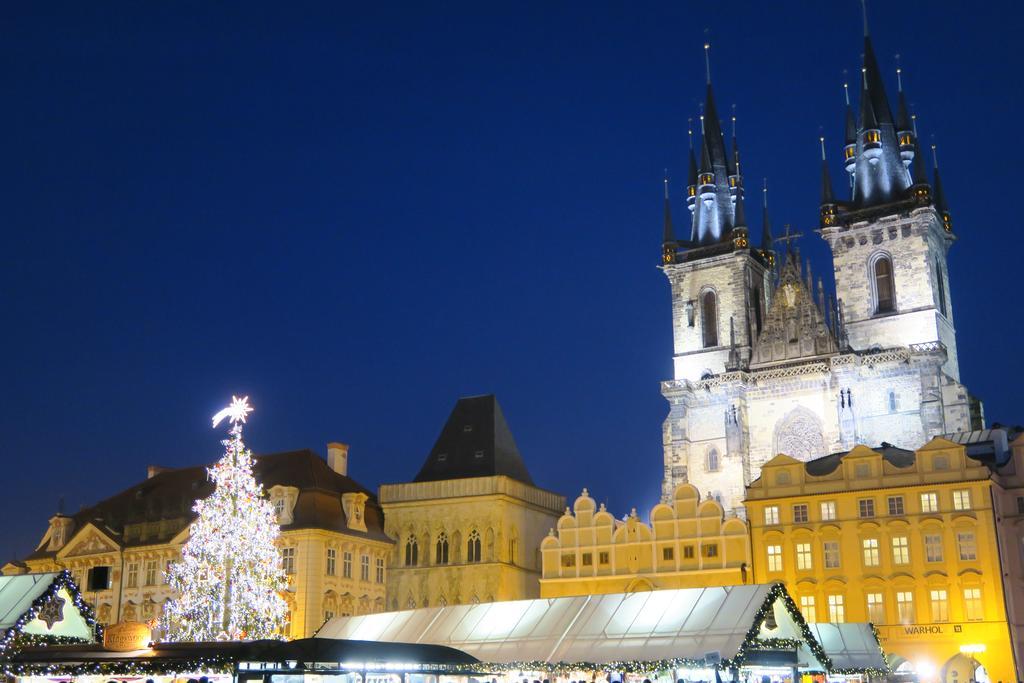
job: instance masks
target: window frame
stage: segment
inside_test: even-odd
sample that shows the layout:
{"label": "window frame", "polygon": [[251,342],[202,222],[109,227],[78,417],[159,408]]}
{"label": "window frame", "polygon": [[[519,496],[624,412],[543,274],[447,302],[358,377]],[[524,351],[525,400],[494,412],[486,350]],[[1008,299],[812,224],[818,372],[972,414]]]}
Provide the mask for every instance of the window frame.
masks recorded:
{"label": "window frame", "polygon": [[[893,314],[898,312],[895,278],[894,260],[888,252],[879,250],[870,256],[868,263],[868,271],[872,300],[872,315],[876,316]],[[883,278],[887,280],[889,298],[883,302],[879,284]],[[879,267],[883,262],[887,265],[888,273],[879,273]]]}
{"label": "window frame", "polygon": [[[698,301],[699,305],[701,322],[701,336],[702,348],[708,349],[720,347],[718,293],[713,287],[706,287],[700,291]],[[709,325],[708,319],[710,316],[713,319]],[[711,301],[709,311],[708,301]]]}

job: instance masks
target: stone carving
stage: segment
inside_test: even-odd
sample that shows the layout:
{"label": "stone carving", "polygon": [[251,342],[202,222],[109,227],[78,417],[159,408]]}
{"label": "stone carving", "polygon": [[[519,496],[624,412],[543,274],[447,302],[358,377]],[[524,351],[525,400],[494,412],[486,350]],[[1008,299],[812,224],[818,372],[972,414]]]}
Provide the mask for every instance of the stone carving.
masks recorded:
{"label": "stone carving", "polygon": [[796,408],[783,418],[777,425],[775,431],[775,453],[783,453],[799,460],[805,461],[825,455],[826,452],[820,419],[808,410],[803,408]]}

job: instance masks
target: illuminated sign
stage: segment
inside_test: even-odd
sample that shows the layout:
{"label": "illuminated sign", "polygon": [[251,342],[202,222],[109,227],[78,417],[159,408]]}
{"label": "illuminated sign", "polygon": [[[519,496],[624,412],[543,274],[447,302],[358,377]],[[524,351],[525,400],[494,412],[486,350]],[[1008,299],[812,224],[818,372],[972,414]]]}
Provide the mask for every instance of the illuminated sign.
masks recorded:
{"label": "illuminated sign", "polygon": [[148,647],[152,639],[151,629],[145,624],[137,622],[121,622],[107,627],[104,632],[103,647],[107,650],[120,652],[144,649]]}

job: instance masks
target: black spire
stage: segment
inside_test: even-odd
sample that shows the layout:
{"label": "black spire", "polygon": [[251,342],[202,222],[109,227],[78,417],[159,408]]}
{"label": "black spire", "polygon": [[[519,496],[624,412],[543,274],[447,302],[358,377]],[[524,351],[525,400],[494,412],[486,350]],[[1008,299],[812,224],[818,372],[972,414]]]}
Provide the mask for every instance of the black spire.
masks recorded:
{"label": "black spire", "polygon": [[746,229],[747,225],[745,215],[743,193],[741,190],[736,193],[735,211],[734,224],[734,229]]}
{"label": "black spire", "polygon": [[664,181],[664,222],[663,245],[670,245],[675,242],[671,213],[671,205],[669,195],[669,182],[666,169]]}
{"label": "black spire", "polygon": [[898,109],[896,125],[898,132],[910,132],[914,130],[902,85],[902,71],[901,67],[897,66],[898,102]]}
{"label": "black spire", "polygon": [[689,138],[689,171],[688,184],[691,186],[697,186],[697,177],[698,171],[696,159],[694,153],[692,123],[692,118],[689,122],[688,134]]}
{"label": "black spire", "polygon": [[820,137],[822,170],[822,197],[821,204],[822,206],[834,204],[834,198],[832,190],[832,184],[825,151],[824,140],[824,136]]}
{"label": "black spire", "polygon": [[937,159],[936,147],[933,143],[932,147],[934,171],[933,198],[935,206],[942,216],[945,227],[947,231],[951,231],[952,227],[951,217],[949,209],[943,189]]}
{"label": "black spire", "polygon": [[863,73],[864,86],[869,94],[872,113],[878,124],[893,124],[893,118],[885,90],[883,81],[874,52],[870,36],[865,33]]}
{"label": "black spire", "polygon": [[844,82],[844,87],[846,103],[845,139],[845,146],[856,145],[857,135],[857,126],[850,102],[848,84]]}
{"label": "black spire", "polygon": [[772,247],[773,242],[769,217],[767,198],[768,191],[766,178],[765,177],[763,188],[763,222],[761,244],[761,251],[768,252],[774,251]]}

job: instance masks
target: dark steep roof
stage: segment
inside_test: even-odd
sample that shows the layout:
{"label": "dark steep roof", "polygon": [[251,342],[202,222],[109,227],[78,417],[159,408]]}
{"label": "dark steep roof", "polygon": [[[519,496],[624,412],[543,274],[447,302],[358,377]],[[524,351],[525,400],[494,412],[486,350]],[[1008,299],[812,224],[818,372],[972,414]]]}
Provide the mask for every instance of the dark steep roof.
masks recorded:
{"label": "dark steep roof", "polygon": [[[914,451],[900,448],[884,442],[881,446],[871,448],[871,450],[881,454],[884,460],[896,467],[901,468],[913,465],[916,456]],[[849,451],[835,453],[805,462],[805,469],[807,473],[816,476],[821,476],[829,474],[836,470],[844,457],[848,455]]]}
{"label": "dark steep roof", "polygon": [[533,486],[532,480],[494,394],[459,399],[455,405],[423,466],[413,481],[420,482],[503,475]]}
{"label": "dark steep roof", "polygon": [[[354,480],[331,469],[324,459],[309,449],[254,456],[254,475],[265,491],[277,485],[299,488],[291,524],[282,525],[282,530],[315,528],[389,541],[383,530],[383,513],[374,494]],[[178,469],[165,469],[134,485],[73,515],[72,535],[91,523],[124,547],[166,543],[183,530],[196,516],[192,510],[195,500],[209,496],[214,488],[208,478],[206,465]],[[348,528],[341,502],[341,493],[360,492],[368,496],[364,510],[365,532]],[[56,552],[40,549],[29,555],[27,559],[53,556]]]}

